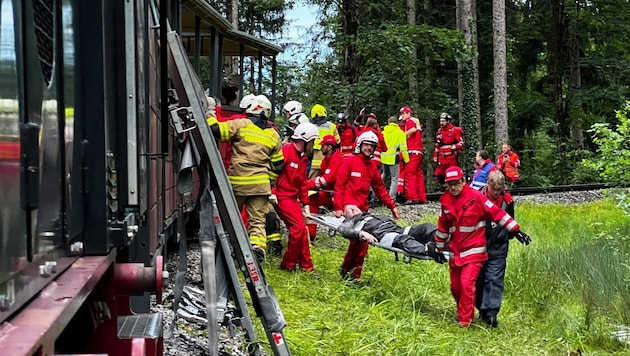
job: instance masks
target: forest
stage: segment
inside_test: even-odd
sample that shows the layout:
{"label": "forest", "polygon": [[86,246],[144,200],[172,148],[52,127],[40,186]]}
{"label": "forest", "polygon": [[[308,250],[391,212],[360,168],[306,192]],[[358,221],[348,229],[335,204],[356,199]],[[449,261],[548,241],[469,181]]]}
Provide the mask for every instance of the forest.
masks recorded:
{"label": "forest", "polygon": [[[501,143],[508,141],[521,158],[523,186],[540,186],[601,182],[600,171],[582,161],[598,157],[598,149],[591,128],[618,124],[617,111],[624,108],[630,93],[630,2],[623,0],[530,0],[456,1],[428,0],[419,1],[307,0],[300,2],[277,0],[239,1],[209,1],[242,30],[304,55],[278,62],[277,107],[289,100],[301,100],[306,110],[318,103],[326,107],[331,118],[339,111],[354,116],[364,107],[375,113],[382,125],[404,105],[409,105],[425,127],[425,147],[432,148],[440,112],[449,112],[465,132],[466,149],[463,168],[472,174],[475,151],[481,148],[497,153]],[[312,40],[296,43],[287,37],[287,10],[307,4],[316,9],[316,25],[306,30]],[[431,161],[425,158],[425,170],[430,177]],[[278,116],[278,126],[285,124]],[[266,89],[272,84],[268,77]]]}

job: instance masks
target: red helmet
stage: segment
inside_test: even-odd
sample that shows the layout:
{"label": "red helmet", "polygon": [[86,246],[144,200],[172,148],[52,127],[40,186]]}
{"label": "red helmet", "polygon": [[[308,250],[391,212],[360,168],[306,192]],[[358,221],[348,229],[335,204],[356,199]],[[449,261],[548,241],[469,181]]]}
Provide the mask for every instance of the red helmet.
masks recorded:
{"label": "red helmet", "polygon": [[337,141],[334,135],[327,135],[322,138],[321,143],[322,147],[324,145],[330,145],[335,146],[337,145]]}
{"label": "red helmet", "polygon": [[451,166],[446,170],[445,175],[445,182],[458,181],[464,178],[464,174],[460,167],[456,166]]}
{"label": "red helmet", "polygon": [[409,106],[405,106],[401,108],[400,111],[401,115],[403,113],[412,113],[412,111],[410,107]]}

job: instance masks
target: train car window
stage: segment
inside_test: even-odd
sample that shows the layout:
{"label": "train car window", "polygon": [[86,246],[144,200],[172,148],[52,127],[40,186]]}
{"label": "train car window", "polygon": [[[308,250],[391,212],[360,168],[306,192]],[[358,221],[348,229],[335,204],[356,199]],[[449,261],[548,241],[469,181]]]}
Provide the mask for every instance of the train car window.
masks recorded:
{"label": "train car window", "polygon": [[42,73],[45,82],[47,86],[51,86],[53,72],[54,60],[54,2],[51,0],[35,0],[33,3],[34,21],[35,27],[35,33],[37,40],[37,45]]}

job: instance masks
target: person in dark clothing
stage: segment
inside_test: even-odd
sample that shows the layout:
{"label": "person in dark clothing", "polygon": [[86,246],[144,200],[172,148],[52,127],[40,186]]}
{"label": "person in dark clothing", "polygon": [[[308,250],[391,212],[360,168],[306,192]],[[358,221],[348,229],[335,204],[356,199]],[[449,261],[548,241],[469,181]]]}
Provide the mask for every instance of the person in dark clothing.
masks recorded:
{"label": "person in dark clothing", "polygon": [[346,218],[339,226],[337,230],[344,238],[364,241],[368,243],[386,248],[393,247],[402,250],[410,255],[421,256],[429,256],[439,263],[443,263],[447,260],[444,255],[436,251],[435,243],[433,239],[437,230],[436,224],[426,223],[405,227],[400,226],[391,218],[381,215],[364,212],[357,208],[348,207],[345,214]]}
{"label": "person in dark clothing", "polygon": [[[508,251],[509,245],[509,240],[514,236],[502,227],[490,222],[486,224],[486,235],[488,260],[484,262],[476,283],[476,306],[480,313],[481,319],[491,327],[498,327],[497,316],[501,306],[504,289],[504,281]],[[500,171],[493,171],[488,174],[488,180],[487,185],[482,188],[481,192],[494,204],[498,206],[514,219],[514,202],[510,194],[504,190],[505,184],[505,179],[503,175]],[[526,246],[530,241],[522,241]]]}

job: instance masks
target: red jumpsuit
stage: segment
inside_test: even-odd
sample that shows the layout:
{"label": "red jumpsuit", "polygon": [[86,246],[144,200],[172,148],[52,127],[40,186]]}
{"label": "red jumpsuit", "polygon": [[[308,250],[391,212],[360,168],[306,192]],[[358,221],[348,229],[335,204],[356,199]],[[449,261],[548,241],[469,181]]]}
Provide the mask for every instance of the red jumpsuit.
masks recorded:
{"label": "red jumpsuit", "polygon": [[[396,207],[386,188],[380,173],[370,159],[359,153],[345,158],[340,167],[335,185],[334,198],[334,206],[335,210],[343,210],[346,205],[356,205],[360,210],[365,212],[369,210],[369,205],[368,198],[371,187],[382,203],[389,208],[392,209]],[[369,245],[365,242],[357,240],[351,240],[340,270],[344,276],[351,273],[351,278],[358,280],[361,276],[363,263],[368,250]]]}
{"label": "red jumpsuit", "polygon": [[406,121],[404,131],[407,131],[413,128],[417,128],[417,131],[407,137],[407,144],[409,156],[409,161],[405,168],[405,195],[408,200],[416,202],[426,202],[426,194],[422,162],[424,154],[424,150],[422,138],[422,128],[417,118],[410,117]]}
{"label": "red jumpsuit", "polygon": [[436,159],[438,164],[434,172],[434,176],[441,181],[443,181],[446,169],[452,166],[458,166],[457,157],[462,154],[464,144],[463,137],[463,130],[449,122],[445,128],[439,127],[436,134],[436,141],[433,158]]}
{"label": "red jumpsuit", "polygon": [[[339,167],[344,157],[337,150],[323,158],[320,170],[321,175],[309,180],[306,184],[306,190],[317,190],[317,194],[309,196],[310,205],[309,205],[311,213],[318,213],[320,207],[324,207],[333,208],[333,194]],[[315,239],[317,231],[317,224],[308,224],[309,235],[311,240]]]}
{"label": "red jumpsuit", "polygon": [[358,128],[351,124],[347,122],[337,127],[340,137],[340,152],[342,156],[351,155],[353,152],[355,140],[358,135]]}
{"label": "red jumpsuit", "polygon": [[290,143],[282,147],[284,158],[284,166],[277,179],[276,184],[272,191],[278,198],[278,203],[276,207],[276,211],[287,227],[289,231],[288,244],[281,263],[281,267],[288,270],[295,270],[298,264],[301,270],[309,272],[315,271],[310,253],[310,243],[304,217],[302,213],[302,205],[309,205],[308,192],[304,183],[306,180],[306,168],[308,160],[307,156],[297,151],[294,144]]}
{"label": "red jumpsuit", "polygon": [[448,191],[440,197],[441,205],[441,211],[438,220],[438,230],[435,237],[437,249],[443,249],[447,241],[451,256],[449,260],[451,287],[451,291],[457,305],[459,325],[468,326],[473,321],[475,302],[475,284],[482,266],[482,262],[488,259],[486,243],[486,221],[493,221],[512,233],[519,230],[519,225],[510,215],[487,199],[482,193],[465,184],[462,192],[454,197]]}

